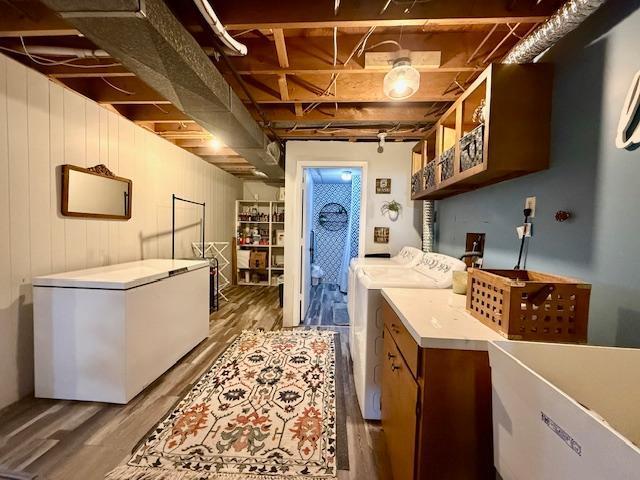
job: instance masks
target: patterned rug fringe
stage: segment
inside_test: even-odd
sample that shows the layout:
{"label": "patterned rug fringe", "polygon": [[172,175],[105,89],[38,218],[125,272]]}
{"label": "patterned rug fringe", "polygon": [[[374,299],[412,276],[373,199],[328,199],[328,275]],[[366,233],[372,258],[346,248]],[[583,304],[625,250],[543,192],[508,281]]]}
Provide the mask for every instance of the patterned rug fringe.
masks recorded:
{"label": "patterned rug fringe", "polygon": [[[272,330],[268,331],[258,330],[242,330],[242,334],[249,333],[254,334],[258,333],[265,336],[281,335],[285,333],[289,335],[309,335],[310,333],[317,334],[323,336],[328,336],[332,337],[336,336],[339,332],[317,328],[306,328],[304,329],[282,330]],[[304,477],[307,478],[313,478],[311,477]],[[273,477],[267,477],[270,478],[275,478]]]}
{"label": "patterned rug fringe", "polygon": [[123,465],[116,468],[106,475],[105,480],[206,480],[308,480],[328,480],[336,477],[330,476],[321,476],[323,477],[305,475],[297,476],[269,475],[238,474],[212,473],[169,470],[150,467],[135,467]]}

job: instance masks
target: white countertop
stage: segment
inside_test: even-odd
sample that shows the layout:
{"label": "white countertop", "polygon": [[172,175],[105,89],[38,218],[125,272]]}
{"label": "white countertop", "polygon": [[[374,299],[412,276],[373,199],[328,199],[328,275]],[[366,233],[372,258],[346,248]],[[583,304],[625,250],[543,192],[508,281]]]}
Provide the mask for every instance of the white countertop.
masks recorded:
{"label": "white countertop", "polygon": [[384,288],[381,293],[399,317],[418,345],[423,348],[433,348],[488,351],[488,342],[494,340],[506,340],[501,335],[486,326],[466,312],[465,305],[466,297],[462,295],[455,295],[451,289],[424,289]]}
{"label": "white countertop", "polygon": [[180,270],[189,271],[209,266],[209,262],[205,260],[182,260],[160,259],[148,259],[144,260],[106,266],[42,276],[34,277],[32,282],[34,287],[55,287],[124,290],[150,283],[175,274]]}

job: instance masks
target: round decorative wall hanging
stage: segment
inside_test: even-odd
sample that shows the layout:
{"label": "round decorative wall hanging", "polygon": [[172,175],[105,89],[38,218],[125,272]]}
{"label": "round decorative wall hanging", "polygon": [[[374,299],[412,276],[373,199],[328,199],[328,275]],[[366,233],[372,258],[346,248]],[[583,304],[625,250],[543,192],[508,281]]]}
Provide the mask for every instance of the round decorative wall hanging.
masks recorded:
{"label": "round decorative wall hanging", "polygon": [[324,205],[318,215],[318,223],[325,229],[329,231],[338,231],[346,228],[348,220],[348,215],[345,207],[337,203],[329,203]]}

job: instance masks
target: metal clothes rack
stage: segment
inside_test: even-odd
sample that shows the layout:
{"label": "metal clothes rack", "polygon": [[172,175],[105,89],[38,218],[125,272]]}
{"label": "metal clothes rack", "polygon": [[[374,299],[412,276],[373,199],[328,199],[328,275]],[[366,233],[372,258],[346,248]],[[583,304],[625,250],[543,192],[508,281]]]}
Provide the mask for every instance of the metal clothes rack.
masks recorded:
{"label": "metal clothes rack", "polygon": [[[205,230],[206,208],[206,202],[197,202],[192,200],[181,198],[172,193],[172,259],[175,259],[175,244],[176,222],[176,201],[179,201],[203,207],[202,208],[201,239],[203,247],[201,253],[204,260],[205,258]],[[219,277],[220,273],[219,264],[217,258],[213,263],[210,258],[209,262],[210,284],[210,311],[217,311],[219,306],[219,296],[220,292],[219,283]]]}
{"label": "metal clothes rack", "polygon": [[[172,259],[175,259],[175,221],[176,213],[175,209],[176,201],[180,201],[196,205],[202,206],[202,214],[201,233],[202,243],[204,246],[205,240],[205,208],[206,203],[204,202],[201,203],[186,199],[181,198],[172,193]],[[202,258],[205,259],[204,250],[203,248],[202,254]]]}

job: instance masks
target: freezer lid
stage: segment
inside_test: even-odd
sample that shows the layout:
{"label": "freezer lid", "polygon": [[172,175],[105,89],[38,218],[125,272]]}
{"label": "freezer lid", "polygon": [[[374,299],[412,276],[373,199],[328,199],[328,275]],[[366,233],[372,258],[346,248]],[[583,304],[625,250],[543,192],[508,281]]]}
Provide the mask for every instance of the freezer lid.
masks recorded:
{"label": "freezer lid", "polygon": [[205,260],[182,260],[160,259],[143,260],[107,266],[34,277],[32,282],[34,287],[88,288],[92,289],[125,290],[151,283],[169,277],[209,266],[209,262]]}

